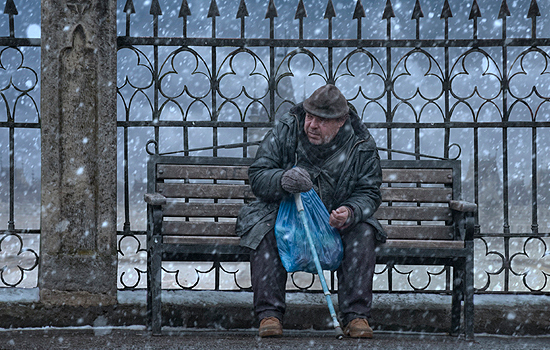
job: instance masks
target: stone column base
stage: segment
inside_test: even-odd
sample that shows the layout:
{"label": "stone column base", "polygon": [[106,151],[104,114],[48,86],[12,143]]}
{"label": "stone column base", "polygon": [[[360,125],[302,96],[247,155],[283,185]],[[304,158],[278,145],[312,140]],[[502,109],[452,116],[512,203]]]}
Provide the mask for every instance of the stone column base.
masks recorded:
{"label": "stone column base", "polygon": [[65,291],[41,289],[39,293],[41,303],[48,306],[54,305],[77,306],[87,307],[113,305],[117,304],[117,299],[116,295],[101,294],[97,294],[84,291]]}

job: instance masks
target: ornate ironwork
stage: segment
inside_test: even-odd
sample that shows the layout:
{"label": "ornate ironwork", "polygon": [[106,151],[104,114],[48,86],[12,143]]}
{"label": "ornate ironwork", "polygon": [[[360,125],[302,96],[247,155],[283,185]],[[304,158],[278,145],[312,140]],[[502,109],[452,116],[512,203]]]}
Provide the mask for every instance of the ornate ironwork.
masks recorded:
{"label": "ornate ironwork", "polygon": [[[26,276],[26,273],[33,270],[37,267],[39,262],[38,255],[34,249],[26,248],[22,237],[18,234],[13,233],[0,236],[0,280],[5,286],[14,287],[21,285]],[[33,286],[31,282],[31,287]]]}
{"label": "ornate ironwork", "polygon": [[[465,197],[479,204],[480,210],[476,218],[476,286],[478,292],[549,292],[546,258],[550,228],[546,210],[550,197],[542,187],[550,181],[545,139],[550,122],[548,108],[550,97],[545,81],[548,71],[550,38],[537,36],[543,26],[537,19],[541,16],[536,0],[531,1],[526,14],[531,24],[523,34],[510,37],[508,22],[512,16],[506,0],[498,1],[484,9],[474,0],[467,14],[452,14],[453,1],[442,1],[438,11],[431,3],[430,12],[439,11],[440,32],[421,30],[437,23],[432,15],[425,17],[421,1],[416,1],[413,9],[394,9],[391,0],[379,8],[381,17],[377,17],[375,8],[366,13],[361,0],[339,7],[338,14],[329,0],[322,18],[308,18],[308,2],[278,5],[273,0],[251,10],[245,0],[225,3],[221,8],[212,0],[208,12],[202,14],[183,0],[177,21],[161,11],[170,4],[151,1],[150,18],[136,12],[132,1],[126,1],[123,18],[125,26],[119,38],[119,129],[124,138],[123,164],[125,189],[124,234],[135,233],[129,213],[139,206],[128,201],[132,172],[144,177],[145,140],[130,145],[129,133],[144,128],[153,140],[146,152],[167,153],[181,151],[195,155],[254,156],[255,144],[285,111],[323,83],[333,83],[340,87],[376,138],[384,157],[417,159],[421,154],[463,160]],[[377,270],[375,288],[390,291],[404,290],[437,291],[450,289],[452,272],[444,269],[426,271],[423,267],[387,266]],[[160,29],[160,20],[173,24],[181,20],[181,30]],[[495,21],[480,21],[494,8]],[[499,24],[500,32],[487,27],[487,23]],[[137,29],[137,22],[149,21],[150,25]],[[466,32],[450,31],[460,23]],[[313,278],[304,289],[315,289]],[[205,26],[210,22],[210,28],[206,33],[198,25]],[[235,20],[227,14],[227,10],[236,12]],[[302,282],[294,283],[297,290],[303,289]],[[408,14],[413,25],[406,24]],[[236,148],[224,147],[231,144],[240,146]]]}
{"label": "ornate ironwork", "polygon": [[6,0],[3,12],[7,20],[6,24],[0,24],[6,35],[0,37],[0,218],[0,224],[7,225],[0,232],[0,287],[37,287],[37,279],[40,203],[40,126],[39,95],[40,39],[19,37],[22,27],[16,27],[15,17],[20,14],[13,0]]}
{"label": "ornate ironwork", "polygon": [[[186,1],[163,13],[173,3],[153,0],[147,12],[127,0],[120,15],[118,92],[119,102],[118,118],[121,173],[119,252],[124,261],[131,253],[122,245],[141,241],[145,230],[145,205],[141,202],[145,175],[146,141],[153,138],[158,153],[186,149],[188,154],[253,156],[255,147],[249,144],[260,139],[282,113],[322,83],[335,83],[344,91],[376,138],[384,157],[413,159],[420,154],[463,159],[465,197],[479,204],[476,233],[476,287],[479,293],[549,293],[547,258],[550,231],[547,207],[550,200],[547,141],[550,127],[548,70],[550,38],[541,36],[549,22],[542,15],[536,0],[510,11],[506,0],[480,6],[473,0],[468,13],[452,13],[457,1],[443,1],[439,4],[416,1],[413,9],[394,8],[390,0],[365,10],[360,0],[336,7],[328,0],[323,14],[313,11],[307,1],[292,4],[273,1],[251,7],[245,0],[224,3],[221,7],[213,0],[205,13]],[[38,153],[37,142],[40,128],[38,68],[40,39],[22,37],[14,19],[21,15],[14,0],[5,1],[5,33],[0,38],[0,103],[1,173],[1,219],[8,227],[0,233],[1,241],[17,237],[23,251],[38,256],[31,242],[38,241],[39,227],[19,215],[39,205],[26,202],[36,190],[38,168],[21,176],[19,159]],[[409,267],[385,266],[376,271],[381,290],[399,290],[400,272],[411,271]],[[144,270],[139,263],[120,273],[121,288],[142,288]],[[416,282],[406,284],[405,289],[439,290],[431,284],[425,286]],[[4,286],[20,286],[18,274]],[[450,270],[440,274],[448,284]],[[243,147],[225,148],[220,146],[238,143]],[[27,267],[13,269],[28,275]],[[213,273],[225,274],[219,265]],[[25,186],[26,197],[17,192]],[[430,5],[429,16],[422,9]],[[140,247],[132,254],[141,255]],[[74,5],[76,11],[87,10]]]}
{"label": "ornate ironwork", "polygon": [[147,273],[146,264],[147,254],[143,244],[140,238],[144,239],[144,237],[131,234],[129,235],[123,235],[119,237],[117,250],[119,255],[119,288],[124,289],[145,288],[146,278],[141,277]]}

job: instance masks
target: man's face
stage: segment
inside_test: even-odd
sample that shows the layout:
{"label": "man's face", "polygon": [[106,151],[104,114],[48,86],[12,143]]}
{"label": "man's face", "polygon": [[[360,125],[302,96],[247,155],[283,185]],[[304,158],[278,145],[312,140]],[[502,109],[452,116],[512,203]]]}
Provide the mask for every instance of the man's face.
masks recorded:
{"label": "man's face", "polygon": [[304,130],[310,142],[315,145],[320,145],[325,144],[331,141],[336,135],[345,122],[346,119],[344,118],[331,119],[318,117],[314,115],[310,114],[306,112]]}

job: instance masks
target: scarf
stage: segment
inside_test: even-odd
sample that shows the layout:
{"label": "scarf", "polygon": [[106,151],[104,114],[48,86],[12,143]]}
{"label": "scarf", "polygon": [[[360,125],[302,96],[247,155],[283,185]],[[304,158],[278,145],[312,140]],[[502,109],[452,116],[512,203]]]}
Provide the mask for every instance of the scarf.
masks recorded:
{"label": "scarf", "polygon": [[299,133],[299,140],[302,146],[310,158],[311,164],[322,164],[348,141],[353,134],[353,131],[350,119],[349,117],[333,139],[327,143],[319,145],[315,145],[310,142],[304,130],[305,119],[300,116],[298,117],[300,130]]}

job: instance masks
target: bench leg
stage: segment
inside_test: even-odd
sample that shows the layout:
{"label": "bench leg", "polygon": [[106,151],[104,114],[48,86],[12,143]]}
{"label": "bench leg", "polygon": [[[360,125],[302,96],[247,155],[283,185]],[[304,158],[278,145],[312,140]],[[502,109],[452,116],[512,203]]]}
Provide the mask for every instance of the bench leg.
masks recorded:
{"label": "bench leg", "polygon": [[465,262],[464,283],[464,312],[465,334],[468,340],[474,340],[474,274],[473,241],[466,241],[466,247],[468,248],[469,252]]}
{"label": "bench leg", "polygon": [[150,297],[149,295],[151,306],[151,329],[153,335],[160,335],[162,323],[161,318],[161,283],[162,285],[161,276],[161,259],[160,252],[158,252],[153,247],[151,262],[151,269],[149,273],[151,274],[151,283],[148,287],[148,291],[150,291]]}
{"label": "bench leg", "polygon": [[152,335],[160,335],[162,322],[161,317],[161,288],[162,290],[161,269],[162,262],[161,255],[162,253],[160,247],[162,243],[162,238],[160,234],[162,215],[160,208],[153,207],[148,209],[149,220],[150,226],[148,231],[147,248],[147,329],[152,331]]}
{"label": "bench leg", "polygon": [[147,258],[147,280],[146,301],[146,329],[149,331],[153,330],[152,329],[152,294],[150,289],[149,286],[152,285],[152,278],[149,276],[151,271],[151,266],[149,256]]}
{"label": "bench leg", "polygon": [[[153,331],[153,333],[158,333],[158,321],[154,320],[156,313],[157,308],[153,306],[153,301],[158,299],[158,293],[155,287],[154,271],[157,269],[153,268],[152,259],[152,255],[150,251],[148,251],[147,262],[147,275],[146,312],[146,327],[148,331]],[[153,324],[155,325],[153,328]],[[155,312],[152,311],[155,310]]]}
{"label": "bench leg", "polygon": [[463,264],[453,266],[453,288],[452,295],[451,318],[451,326],[450,335],[454,336],[458,336],[460,332],[461,308],[461,302],[463,298],[464,282],[464,277]]}

